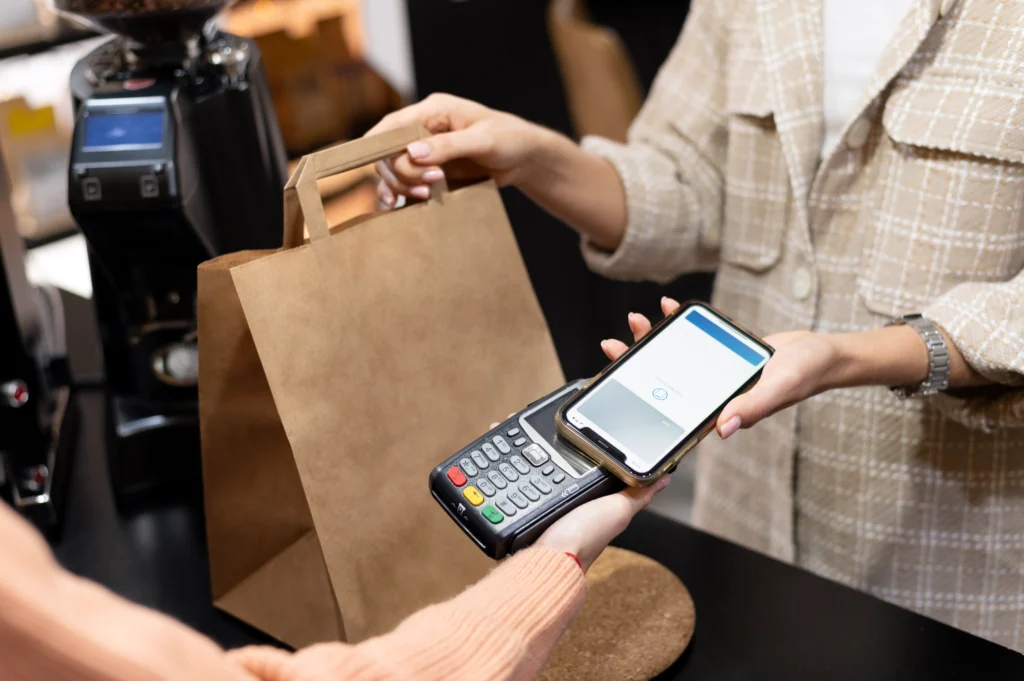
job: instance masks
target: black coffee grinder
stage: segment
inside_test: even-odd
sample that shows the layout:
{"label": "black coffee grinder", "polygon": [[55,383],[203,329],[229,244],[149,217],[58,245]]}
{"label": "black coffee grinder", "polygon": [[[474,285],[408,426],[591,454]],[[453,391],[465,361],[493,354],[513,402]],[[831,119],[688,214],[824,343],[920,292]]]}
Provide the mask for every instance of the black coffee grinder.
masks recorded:
{"label": "black coffee grinder", "polygon": [[10,201],[11,186],[0,152],[0,349],[0,496],[44,531],[59,530],[71,451],[75,442],[77,418],[67,355],[63,300],[56,289],[48,286],[38,287],[31,285],[26,274],[24,244],[16,224]]}
{"label": "black coffee grinder", "polygon": [[288,166],[258,51],[254,42],[218,31],[213,18],[230,0],[53,0],[56,8],[117,35],[77,63],[70,78],[76,113],[69,174],[69,202],[72,213],[88,241],[94,294],[103,345],[109,401],[108,418],[112,478],[119,500],[200,477],[197,399],[196,266],[220,253],[281,246],[282,191]]}

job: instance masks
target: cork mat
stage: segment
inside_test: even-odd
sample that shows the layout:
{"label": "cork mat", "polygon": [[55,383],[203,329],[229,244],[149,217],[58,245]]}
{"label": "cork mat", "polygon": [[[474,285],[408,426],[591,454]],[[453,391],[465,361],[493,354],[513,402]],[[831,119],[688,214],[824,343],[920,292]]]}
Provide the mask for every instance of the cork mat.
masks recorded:
{"label": "cork mat", "polygon": [[608,548],[593,565],[587,574],[588,590],[586,604],[578,619],[555,648],[551,659],[539,678],[543,681],[649,681],[665,670],[682,655],[690,641],[695,627],[695,610],[689,592],[674,574],[654,560],[623,549]]}

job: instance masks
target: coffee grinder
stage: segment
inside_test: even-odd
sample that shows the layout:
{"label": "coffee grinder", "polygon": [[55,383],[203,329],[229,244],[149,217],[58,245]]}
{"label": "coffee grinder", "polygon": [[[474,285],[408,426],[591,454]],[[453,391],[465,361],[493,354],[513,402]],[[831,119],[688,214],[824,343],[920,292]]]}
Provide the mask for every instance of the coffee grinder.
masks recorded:
{"label": "coffee grinder", "polygon": [[282,190],[286,180],[287,160],[256,44],[217,29],[214,18],[231,0],[53,0],[56,8],[115,36],[82,59],[72,70],[71,85],[76,114],[69,171],[69,203],[73,215],[88,242],[95,304],[101,333],[108,394],[108,441],[114,490],[120,500],[200,479],[197,394],[196,267],[203,261],[225,253],[245,249],[275,248],[281,245]]}
{"label": "coffee grinder", "polygon": [[55,287],[31,285],[26,274],[24,245],[11,208],[9,179],[0,152],[0,349],[0,450],[0,496],[43,530],[52,531],[59,528],[71,451],[75,443],[77,412],[72,393],[65,332],[63,300]]}

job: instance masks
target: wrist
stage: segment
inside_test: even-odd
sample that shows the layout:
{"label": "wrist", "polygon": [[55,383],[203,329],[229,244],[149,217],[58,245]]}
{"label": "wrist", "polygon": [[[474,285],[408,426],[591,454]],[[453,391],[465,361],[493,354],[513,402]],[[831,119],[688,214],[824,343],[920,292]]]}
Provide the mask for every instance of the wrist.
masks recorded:
{"label": "wrist", "polygon": [[585,569],[583,565],[579,558],[575,553],[566,551],[565,554],[567,556],[575,562],[581,571],[586,572],[586,567]]}
{"label": "wrist", "polygon": [[927,348],[915,329],[905,326],[894,326],[862,332],[833,334],[829,337],[835,352],[834,367],[826,378],[829,388],[849,387],[869,385],[894,386],[910,386],[919,384],[927,378],[929,363]]}
{"label": "wrist", "polygon": [[576,147],[572,141],[556,132],[537,124],[526,123],[523,134],[524,153],[519,172],[511,184],[528,194],[548,188],[559,171],[566,153],[565,146]]}
{"label": "wrist", "polygon": [[574,527],[564,528],[556,523],[546,531],[534,542],[534,546],[549,549],[560,553],[571,554],[577,557],[584,552],[584,542],[582,536]]}

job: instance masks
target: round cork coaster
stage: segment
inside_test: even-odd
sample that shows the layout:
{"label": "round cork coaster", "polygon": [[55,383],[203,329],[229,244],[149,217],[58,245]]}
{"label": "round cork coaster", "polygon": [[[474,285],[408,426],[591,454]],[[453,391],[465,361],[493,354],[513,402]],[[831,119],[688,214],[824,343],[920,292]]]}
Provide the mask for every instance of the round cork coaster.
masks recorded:
{"label": "round cork coaster", "polygon": [[682,655],[690,641],[695,627],[695,613],[693,601],[687,589],[673,573],[656,561],[627,550],[609,547],[592,566],[587,575],[588,594],[582,613],[557,645],[549,662],[539,678],[543,681],[649,681],[665,670]]}

